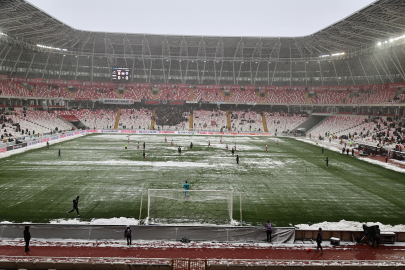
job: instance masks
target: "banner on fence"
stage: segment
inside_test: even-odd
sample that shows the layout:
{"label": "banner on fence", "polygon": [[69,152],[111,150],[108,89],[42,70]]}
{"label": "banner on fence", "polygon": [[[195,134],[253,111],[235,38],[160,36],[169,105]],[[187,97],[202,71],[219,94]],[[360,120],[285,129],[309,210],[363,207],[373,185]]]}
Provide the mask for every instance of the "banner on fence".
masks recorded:
{"label": "banner on fence", "polygon": [[110,99],[100,98],[100,103],[107,104],[112,104],[125,105],[129,105],[134,104],[134,100],[132,99]]}

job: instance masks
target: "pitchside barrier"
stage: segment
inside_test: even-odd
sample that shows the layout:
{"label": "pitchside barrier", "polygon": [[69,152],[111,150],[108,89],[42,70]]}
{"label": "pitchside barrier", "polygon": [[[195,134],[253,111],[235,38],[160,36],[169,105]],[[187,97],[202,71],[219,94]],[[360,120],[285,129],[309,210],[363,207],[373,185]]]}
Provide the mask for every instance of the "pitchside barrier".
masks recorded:
{"label": "pitchside barrier", "polygon": [[405,260],[385,261],[362,261],[358,260],[354,261],[344,261],[301,260],[265,260],[215,259],[169,259],[153,258],[149,259],[113,258],[94,258],[84,257],[80,258],[58,257],[14,257],[2,256],[0,260],[0,269],[7,269],[69,269],[98,270],[108,269],[111,270],[300,270],[321,270],[327,268],[330,270],[350,270],[354,269],[371,270],[405,270]]}
{"label": "pitchside barrier", "polygon": [[229,135],[250,136],[271,136],[274,134],[266,132],[268,133],[262,132],[264,133],[256,132],[233,132],[199,131],[183,131],[179,130],[175,131],[171,131],[149,130],[106,130],[92,129],[88,129],[90,130],[85,130],[89,133],[110,133],[133,134],[161,134],[184,135],[218,135],[225,136]]}

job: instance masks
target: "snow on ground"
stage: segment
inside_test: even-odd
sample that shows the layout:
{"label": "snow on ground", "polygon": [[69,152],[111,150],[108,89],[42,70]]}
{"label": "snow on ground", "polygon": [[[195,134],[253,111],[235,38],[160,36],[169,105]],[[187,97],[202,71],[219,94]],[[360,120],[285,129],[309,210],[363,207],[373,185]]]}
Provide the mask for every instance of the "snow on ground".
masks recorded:
{"label": "snow on ground", "polygon": [[[217,152],[208,158],[216,161],[214,164],[204,163],[168,161],[164,162],[134,161],[119,159],[121,160],[91,161],[64,161],[64,163],[72,163],[69,165],[91,165],[95,164],[102,165],[125,165],[132,166],[137,165],[159,167],[213,167],[221,165],[223,166],[231,164],[228,158],[223,157],[223,153]],[[177,152],[177,145],[182,144],[188,146],[191,140],[195,146],[207,146],[209,140],[211,140],[211,147],[221,148],[225,149],[225,146],[228,142],[229,150],[236,142],[238,150],[257,150],[264,151],[264,146],[260,147],[242,144],[247,140],[254,140],[253,137],[222,137],[223,144],[218,144],[220,137],[200,136],[167,136],[169,145],[172,138],[175,139],[173,152]],[[52,224],[104,225],[138,225],[138,219],[119,217],[108,219],[93,219],[87,222],[76,219],[57,219],[50,222]],[[317,230],[320,226],[325,230],[335,230],[362,231],[362,223],[354,221],[347,221],[343,220],[339,222],[323,222],[311,225],[307,224],[298,224],[294,226],[298,229]],[[139,141],[141,150],[143,141],[147,141],[146,146],[148,149],[155,142],[164,142],[164,136],[138,135],[130,135],[130,141],[129,150],[136,149],[137,142]],[[283,162],[268,158],[261,159],[260,163],[251,158],[244,158],[243,161],[258,166],[260,165],[270,167],[282,167],[288,163],[293,163],[296,161],[289,161]],[[92,138],[102,141],[108,138],[117,141],[126,141],[129,135],[107,134],[93,136]],[[366,225],[379,225],[382,231],[405,231],[405,225],[396,225],[394,226],[382,224],[378,222],[374,223],[370,222]],[[44,147],[47,143],[41,143],[31,147],[19,149],[0,154],[0,159],[14,154],[22,153],[29,150]],[[319,147],[323,147],[332,151],[341,152],[339,143],[326,141],[318,141]],[[405,170],[397,167],[391,164],[365,158],[359,158],[370,163],[377,164],[386,168],[401,172],[405,172]],[[52,141],[52,144],[78,138],[78,136],[74,136]],[[312,140],[304,138],[295,138],[296,140],[316,145],[316,140]],[[280,138],[268,138],[274,141],[285,142]],[[187,152],[186,155],[198,155],[198,153],[192,152]],[[258,153],[250,153],[249,156],[256,156],[261,155]],[[0,224],[9,224],[12,222],[3,221]],[[31,162],[27,161],[27,163],[35,164],[35,160]],[[37,164],[44,165],[44,161]],[[237,222],[231,225],[238,226]]]}
{"label": "snow on ground", "polygon": [[[84,241],[81,239],[66,239],[62,240],[57,238],[53,239],[39,239],[37,238],[30,241],[30,246],[46,246],[69,247],[114,247],[118,248],[123,247],[127,248],[142,248],[146,249],[151,248],[159,248],[163,249],[168,248],[182,249],[197,248],[224,249],[224,248],[231,249],[267,249],[270,247],[287,247],[292,250],[297,249],[297,250],[306,249],[308,246],[313,247],[314,243],[298,243],[290,244],[282,243],[278,244],[270,243],[244,243],[210,242],[201,241],[197,242],[193,241],[189,243],[182,243],[179,241],[149,241],[132,239],[133,245],[129,247],[127,247],[126,239],[123,236],[123,240],[120,241],[104,239],[100,240],[90,240]],[[23,246],[25,242],[21,239],[3,239],[0,242],[0,246]],[[329,241],[324,241],[322,244],[323,247],[332,247]],[[349,242],[341,242],[341,246],[355,245],[355,243]],[[401,242],[395,245],[401,245]]]}
{"label": "snow on ground", "polygon": [[92,219],[90,222],[82,221],[79,219],[60,219],[52,220],[51,219],[50,224],[63,224],[68,225],[66,224],[73,225],[71,224],[86,225],[134,225],[138,225],[139,221],[138,220],[133,218],[119,217],[120,218],[102,219]]}
{"label": "snow on ground", "polygon": [[405,230],[405,225],[395,225],[395,226],[383,224],[379,222],[371,222],[363,223],[355,221],[350,221],[342,220],[338,222],[323,222],[315,224],[310,225],[306,224],[298,224],[294,227],[301,230],[318,230],[320,227],[324,230],[332,230],[355,231],[363,231],[363,224],[366,224],[367,226],[378,225],[381,231],[404,232]]}
{"label": "snow on ground", "polygon": [[[9,157],[9,156],[22,153],[35,149],[41,148],[46,146],[46,142],[42,142],[44,143],[38,143],[34,145],[27,147],[17,149],[10,151],[8,151],[4,153],[0,153],[0,159],[3,158]],[[80,135],[71,136],[54,140],[51,141],[50,144],[51,145],[58,143],[75,139],[88,135],[89,134],[78,134]]]}
{"label": "snow on ground", "polygon": [[[357,157],[358,158],[364,161],[374,164],[379,165],[385,168],[395,171],[403,173],[405,173],[405,169],[401,168],[398,167],[392,164],[386,163],[381,161],[375,160],[369,158]],[[329,143],[329,141],[318,141],[318,145],[319,147],[323,147],[332,151],[339,152],[341,152],[341,148],[342,148],[339,143],[333,142]],[[316,140],[312,139],[313,140],[306,138],[295,138],[296,140],[308,143],[314,145],[316,145]],[[400,161],[395,160],[389,160],[399,163],[403,163],[401,164],[405,163]],[[351,149],[353,149],[349,147],[350,151],[349,154],[351,154]]]}

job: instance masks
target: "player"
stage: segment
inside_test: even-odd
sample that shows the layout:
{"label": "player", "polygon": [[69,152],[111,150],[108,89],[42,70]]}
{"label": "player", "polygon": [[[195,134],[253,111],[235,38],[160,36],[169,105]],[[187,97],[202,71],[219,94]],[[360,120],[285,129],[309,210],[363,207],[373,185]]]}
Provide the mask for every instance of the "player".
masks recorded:
{"label": "player", "polygon": [[47,141],[47,150],[49,150],[49,141]]}
{"label": "player", "polygon": [[265,147],[266,149],[266,154],[268,151],[268,147],[266,143]]}
{"label": "player", "polygon": [[210,141],[209,139],[208,146],[209,148],[210,146]]}
{"label": "player", "polygon": [[78,206],[79,196],[77,196],[77,198],[73,200],[73,209],[68,212],[67,211],[67,215],[72,212],[76,210],[79,218],[80,216]]}
{"label": "player", "polygon": [[58,158],[61,158],[61,150],[59,148]]}
{"label": "player", "polygon": [[167,141],[167,139],[165,135],[165,144]]}
{"label": "player", "polygon": [[226,149],[228,152],[228,144],[226,144]]}
{"label": "player", "polygon": [[316,141],[316,146],[318,146],[318,141]]}
{"label": "player", "polygon": [[171,147],[173,147],[173,138],[171,141]]}
{"label": "player", "polygon": [[239,156],[237,154],[236,161],[239,166]]}
{"label": "player", "polygon": [[234,154],[234,148],[232,148],[231,152],[232,150],[232,157]]}
{"label": "player", "polygon": [[326,161],[326,168],[328,168],[328,156],[325,161]]}
{"label": "player", "polygon": [[128,136],[127,144],[131,143],[130,142],[130,138]]}
{"label": "player", "polygon": [[191,141],[190,146],[190,151],[191,151],[193,147],[193,143]]}
{"label": "player", "polygon": [[125,148],[124,151],[127,151],[127,146],[129,145],[125,144]]}
{"label": "player", "polygon": [[145,151],[146,146],[145,141],[143,144],[143,148]]}
{"label": "player", "polygon": [[183,187],[185,191],[186,189],[185,193],[185,197],[188,197],[189,193],[188,191],[190,187],[187,181],[186,181],[184,185],[183,183]]}
{"label": "player", "polygon": [[181,147],[179,145],[178,150],[179,155],[181,155]]}
{"label": "player", "polygon": [[143,152],[143,160],[146,160],[146,154],[144,149]]}
{"label": "player", "polygon": [[279,143],[278,144],[278,139],[277,142],[277,147]]}
{"label": "player", "polygon": [[236,153],[236,144],[235,142],[234,150]]}
{"label": "player", "polygon": [[222,136],[220,139],[220,144],[222,144]]}
{"label": "player", "polygon": [[137,147],[138,151],[140,146],[139,143],[139,142],[138,142]]}

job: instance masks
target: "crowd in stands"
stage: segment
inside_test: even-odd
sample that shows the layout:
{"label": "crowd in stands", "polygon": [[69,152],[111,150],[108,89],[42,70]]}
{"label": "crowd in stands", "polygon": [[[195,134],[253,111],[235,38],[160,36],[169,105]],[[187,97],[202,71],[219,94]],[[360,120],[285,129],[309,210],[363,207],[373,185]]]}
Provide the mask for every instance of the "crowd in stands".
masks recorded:
{"label": "crowd in stands", "polygon": [[155,110],[155,117],[156,125],[163,130],[167,129],[171,129],[171,127],[176,127],[176,129],[183,129],[187,127],[188,129],[187,123],[189,123],[189,113],[184,106],[158,106]]}
{"label": "crowd in stands", "polygon": [[367,118],[360,116],[332,116],[318,125],[313,129],[309,131],[309,136],[314,136],[323,139],[323,137],[344,140],[354,140],[369,143],[373,143],[379,146],[398,144],[405,144],[405,121],[398,116],[392,117],[370,116]]}

